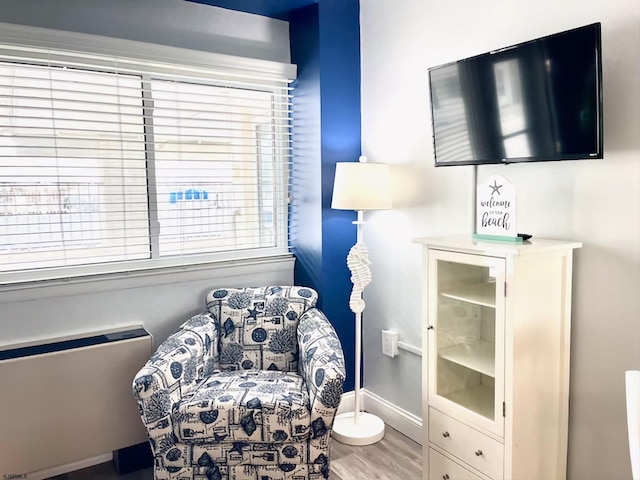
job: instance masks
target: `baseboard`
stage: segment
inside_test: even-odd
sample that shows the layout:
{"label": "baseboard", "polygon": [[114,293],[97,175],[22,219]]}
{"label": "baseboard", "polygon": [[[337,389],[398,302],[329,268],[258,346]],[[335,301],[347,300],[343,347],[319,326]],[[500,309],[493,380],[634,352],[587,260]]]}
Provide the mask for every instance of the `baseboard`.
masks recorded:
{"label": "baseboard", "polygon": [[421,418],[393,404],[371,392],[364,390],[364,406],[366,411],[376,415],[382,419],[385,423],[419,444],[423,443],[423,436],[422,429],[423,427]]}
{"label": "baseboard", "polygon": [[352,411],[355,409],[355,391],[351,391],[343,393],[340,404],[337,410],[337,414],[340,414]]}
{"label": "baseboard", "polygon": [[[376,415],[384,421],[385,423],[421,445],[423,441],[422,424],[422,419],[411,413],[364,389],[361,390],[362,397],[363,409],[368,412]],[[355,407],[355,397],[354,390],[343,394],[338,410],[338,414],[353,411]]]}
{"label": "baseboard", "polygon": [[28,474],[28,480],[42,480],[61,475],[111,461],[113,458],[113,453],[109,453],[74,462],[46,469]]}

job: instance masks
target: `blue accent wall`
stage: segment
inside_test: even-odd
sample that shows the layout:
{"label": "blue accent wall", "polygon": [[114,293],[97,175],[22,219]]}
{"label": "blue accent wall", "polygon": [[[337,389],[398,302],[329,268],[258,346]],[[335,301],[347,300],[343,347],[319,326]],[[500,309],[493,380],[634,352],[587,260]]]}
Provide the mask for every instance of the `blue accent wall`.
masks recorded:
{"label": "blue accent wall", "polygon": [[294,84],[295,92],[292,109],[293,143],[293,160],[291,174],[291,186],[292,202],[290,212],[290,239],[296,259],[294,274],[296,284],[312,286],[321,294],[323,289],[322,254],[323,243],[322,224],[322,206],[323,190],[321,156],[322,143],[321,138],[321,95],[320,74],[318,5],[313,5],[293,12],[290,17],[291,54],[292,60],[297,66],[297,78]]}
{"label": "blue accent wall", "polygon": [[317,4],[319,0],[188,0],[196,3],[200,3],[248,13],[260,15],[282,20],[288,20],[292,11],[299,8],[312,4]]}
{"label": "blue accent wall", "polygon": [[359,0],[191,0],[200,3],[288,20],[290,29],[291,61],[299,67],[293,103],[293,130],[292,203],[290,211],[290,239],[296,259],[294,278],[295,284],[311,286],[319,292],[319,305],[333,324],[341,340],[346,358],[348,379],[345,384],[345,391],[354,389],[355,353],[355,332],[354,315],[347,305],[352,286],[346,260],[349,250],[356,240],[355,212],[330,209],[336,163],[357,161],[361,152],[360,49]]}
{"label": "blue accent wall", "polygon": [[335,327],[343,345],[347,366],[346,390],[354,389],[355,354],[354,350],[355,336],[354,313],[347,307],[352,286],[346,260],[349,250],[356,240],[355,212],[330,209],[335,163],[357,161],[361,151],[359,5],[358,0],[321,0],[318,5],[312,5],[294,11],[289,15],[292,63],[298,64],[298,77],[293,108],[294,156],[292,176],[294,200],[291,211],[291,240],[296,260],[294,282],[311,286],[318,291],[320,306]]}

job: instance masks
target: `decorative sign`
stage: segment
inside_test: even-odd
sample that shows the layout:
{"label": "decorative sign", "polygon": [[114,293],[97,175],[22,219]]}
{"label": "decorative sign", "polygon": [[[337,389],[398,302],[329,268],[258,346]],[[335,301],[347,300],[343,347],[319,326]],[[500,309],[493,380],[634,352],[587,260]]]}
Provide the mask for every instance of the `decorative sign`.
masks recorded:
{"label": "decorative sign", "polygon": [[476,238],[517,241],[516,216],[516,187],[505,178],[499,175],[493,175],[477,186],[476,203]]}

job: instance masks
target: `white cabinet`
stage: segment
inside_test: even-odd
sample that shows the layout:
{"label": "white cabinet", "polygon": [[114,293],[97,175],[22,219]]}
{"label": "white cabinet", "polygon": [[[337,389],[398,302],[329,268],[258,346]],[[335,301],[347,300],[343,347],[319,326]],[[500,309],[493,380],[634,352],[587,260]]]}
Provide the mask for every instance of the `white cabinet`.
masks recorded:
{"label": "white cabinet", "polygon": [[471,237],[417,238],[424,246],[424,264],[427,285],[424,291],[423,370],[423,409],[425,437],[423,444],[424,477],[431,480],[462,478],[515,479],[560,479],[566,477],[568,418],[572,253],[581,243],[538,239],[520,244],[473,241]]}

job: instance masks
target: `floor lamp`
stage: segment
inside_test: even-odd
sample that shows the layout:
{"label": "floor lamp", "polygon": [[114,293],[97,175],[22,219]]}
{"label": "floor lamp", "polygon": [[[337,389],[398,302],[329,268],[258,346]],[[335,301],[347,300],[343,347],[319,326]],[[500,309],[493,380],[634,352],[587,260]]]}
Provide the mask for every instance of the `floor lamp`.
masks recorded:
{"label": "floor lamp", "polygon": [[381,419],[374,415],[361,411],[360,373],[361,365],[362,315],[365,305],[362,295],[364,289],[371,281],[371,272],[369,266],[368,252],[363,240],[364,210],[391,209],[391,199],[389,169],[388,164],[367,163],[366,157],[361,156],[359,162],[337,163],[336,168],[332,201],[332,209],[357,210],[357,219],[354,223],[357,228],[357,240],[347,256],[347,264],[350,271],[353,287],[350,297],[349,305],[355,316],[355,404],[354,411],[337,415],[333,426],[332,437],[342,443],[350,445],[371,445],[384,437],[385,425]]}
{"label": "floor lamp", "polygon": [[626,397],[628,431],[632,476],[633,480],[640,480],[640,371],[636,370],[625,371]]}

